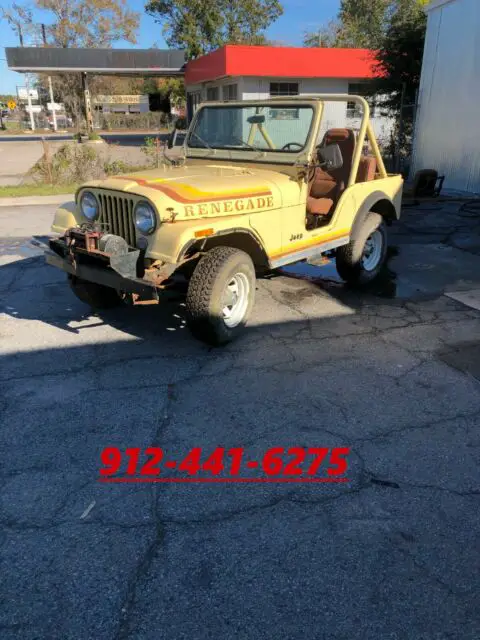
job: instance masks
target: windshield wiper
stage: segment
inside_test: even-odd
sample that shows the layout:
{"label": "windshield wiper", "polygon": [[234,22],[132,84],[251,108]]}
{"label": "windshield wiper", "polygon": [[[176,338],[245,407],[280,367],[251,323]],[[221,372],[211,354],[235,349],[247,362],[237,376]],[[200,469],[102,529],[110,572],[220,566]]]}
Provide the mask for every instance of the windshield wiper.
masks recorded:
{"label": "windshield wiper", "polygon": [[199,135],[199,134],[194,131],[193,130],[190,134],[190,136],[194,136],[205,146],[203,147],[213,151],[213,148],[204,140]]}

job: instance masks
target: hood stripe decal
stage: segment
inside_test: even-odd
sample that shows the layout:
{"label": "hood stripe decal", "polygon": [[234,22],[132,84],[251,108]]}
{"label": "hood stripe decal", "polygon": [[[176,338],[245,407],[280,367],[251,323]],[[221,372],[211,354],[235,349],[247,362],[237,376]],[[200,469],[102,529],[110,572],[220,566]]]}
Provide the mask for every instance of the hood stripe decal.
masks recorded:
{"label": "hood stripe decal", "polygon": [[193,191],[203,195],[199,197],[186,197],[170,186],[163,184],[156,184],[147,180],[125,176],[115,176],[114,179],[133,181],[140,186],[144,186],[156,190],[160,191],[174,200],[184,204],[197,204],[209,202],[213,202],[265,196],[272,196],[272,191],[266,187],[262,187],[243,192],[235,191],[221,195],[209,195],[201,191],[194,188],[189,188]]}

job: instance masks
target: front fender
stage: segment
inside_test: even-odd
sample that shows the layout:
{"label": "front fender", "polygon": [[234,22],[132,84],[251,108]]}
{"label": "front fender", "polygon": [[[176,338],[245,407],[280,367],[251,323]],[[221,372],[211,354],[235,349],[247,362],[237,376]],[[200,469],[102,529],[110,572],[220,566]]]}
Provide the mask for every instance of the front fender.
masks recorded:
{"label": "front fender", "polygon": [[64,204],[56,210],[53,223],[51,227],[52,232],[63,234],[69,228],[77,226],[78,223],[76,218],[77,210],[75,200]]}

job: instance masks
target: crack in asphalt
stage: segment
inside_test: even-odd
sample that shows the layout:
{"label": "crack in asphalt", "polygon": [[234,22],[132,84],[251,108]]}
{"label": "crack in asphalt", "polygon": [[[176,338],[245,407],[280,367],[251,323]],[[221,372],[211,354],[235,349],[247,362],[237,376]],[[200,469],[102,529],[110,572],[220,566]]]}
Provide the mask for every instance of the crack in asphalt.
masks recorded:
{"label": "crack in asphalt", "polygon": [[[260,326],[257,337],[255,326],[247,343],[230,347],[219,354],[209,348],[196,346],[195,355],[173,352],[169,355],[135,354],[127,342],[125,355],[106,357],[103,346],[95,343],[86,345],[93,353],[81,364],[58,370],[54,362],[47,372],[3,377],[0,389],[0,422],[6,421],[8,413],[22,400],[9,395],[10,386],[25,380],[35,382],[47,377],[60,379],[69,374],[89,374],[95,391],[116,394],[133,390],[154,392],[164,404],[150,440],[150,446],[165,445],[166,432],[175,424],[175,410],[183,389],[205,380],[205,387],[226,375],[253,369],[261,375],[280,374],[299,376],[319,367],[330,367],[348,362],[355,366],[362,357],[354,352],[336,353],[337,346],[350,337],[366,350],[369,340],[382,340],[386,353],[390,347],[413,359],[398,372],[378,369],[364,361],[362,368],[386,379],[394,391],[408,393],[411,379],[420,387],[437,392],[438,386],[421,377],[422,367],[437,361],[436,355],[440,345],[444,350],[455,349],[448,341],[448,330],[468,322],[479,323],[480,312],[469,309],[460,303],[440,296],[428,301],[397,300],[378,304],[352,303],[356,322],[345,320],[344,333],[335,334],[335,317],[327,318],[330,326],[317,329],[316,321],[303,306],[313,294],[327,298],[328,294],[308,283],[304,287],[291,292],[283,290],[287,276],[258,283],[269,305],[279,305],[290,310],[296,319],[297,327],[287,327],[288,335]],[[364,446],[384,442],[398,443],[403,434],[439,429],[454,424],[469,436],[475,426],[457,424],[463,420],[478,422],[480,410],[459,411],[429,420],[426,411],[413,423],[358,437],[346,436],[355,425],[355,409],[351,409],[349,393],[330,395],[318,398],[313,387],[298,392],[298,397],[282,398],[282,407],[292,413],[302,403],[321,416],[328,410],[348,431],[321,425],[302,426],[302,433],[326,434],[352,448],[352,482],[329,495],[319,494],[313,498],[292,487],[280,495],[266,496],[261,503],[215,509],[196,516],[177,517],[164,512],[168,493],[160,483],[149,486],[149,516],[146,522],[119,522],[97,513],[82,521],[65,515],[66,508],[79,492],[92,485],[92,480],[83,477],[65,493],[45,522],[6,517],[0,521],[1,533],[44,532],[75,524],[87,531],[97,528],[110,528],[132,532],[141,531],[149,534],[122,588],[120,607],[116,612],[114,640],[127,640],[133,633],[140,586],[146,583],[155,560],[164,549],[166,536],[170,528],[193,530],[287,508],[293,505],[312,507],[316,516],[330,517],[326,506],[372,492],[376,495],[405,494],[410,497],[426,494],[444,493],[469,501],[478,497],[480,490],[474,487],[453,486],[405,481],[389,471],[384,475],[369,469]],[[110,367],[114,371],[134,362],[148,370],[161,369],[188,363],[186,372],[180,368],[162,384],[146,381],[126,383],[102,383],[102,376]],[[407,546],[408,535],[398,531],[393,534],[391,542],[414,566],[419,573],[454,598],[461,599],[463,594],[442,579]],[[284,425],[260,429],[258,424],[243,415],[232,420],[245,428],[251,426],[252,437],[242,438],[242,445],[251,446],[282,432]],[[15,263],[6,288],[2,286],[5,298],[11,294],[19,277],[40,264],[38,258]],[[3,484],[21,474],[57,470],[53,462],[0,471],[0,480]],[[281,358],[273,363],[251,362],[265,340],[271,341],[271,348],[282,348]],[[435,334],[431,344],[409,343],[402,332],[421,330],[435,326]],[[305,361],[309,346],[323,344],[330,355],[323,353],[319,362]],[[468,228],[466,223],[457,225],[441,236],[453,247],[455,234]],[[0,632],[21,632],[30,626],[19,624],[0,624]],[[55,321],[55,327],[68,323],[53,314],[40,315],[41,322]],[[81,468],[82,461],[69,452],[70,465]],[[16,287],[15,292],[26,292],[38,284]],[[166,438],[181,443],[182,432]],[[386,570],[378,583],[377,591],[387,578]],[[66,285],[54,282],[42,286],[53,288]],[[56,560],[54,555],[46,569],[50,571]],[[339,295],[339,302],[348,304],[348,296],[343,300]],[[15,358],[14,354],[6,354],[3,359]],[[321,385],[318,376],[311,384]],[[442,366],[458,371],[442,361]],[[423,235],[424,231],[415,228],[415,233]],[[67,355],[72,348],[64,347]],[[404,224],[405,234],[410,233]]]}

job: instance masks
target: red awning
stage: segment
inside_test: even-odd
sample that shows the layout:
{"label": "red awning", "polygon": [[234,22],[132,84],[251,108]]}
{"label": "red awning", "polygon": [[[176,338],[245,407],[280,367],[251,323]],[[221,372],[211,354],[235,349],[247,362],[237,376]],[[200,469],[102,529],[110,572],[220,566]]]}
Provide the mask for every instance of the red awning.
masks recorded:
{"label": "red awning", "polygon": [[375,53],[367,49],[315,48],[302,48],[232,45],[226,45],[218,50],[189,62],[186,67],[185,80],[187,85],[204,82],[227,76],[247,76],[285,78],[306,78],[311,77],[369,79],[377,77]]}

